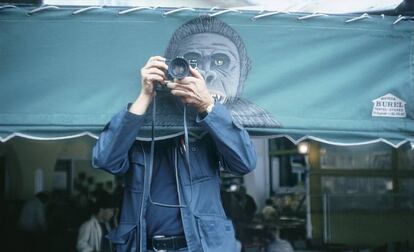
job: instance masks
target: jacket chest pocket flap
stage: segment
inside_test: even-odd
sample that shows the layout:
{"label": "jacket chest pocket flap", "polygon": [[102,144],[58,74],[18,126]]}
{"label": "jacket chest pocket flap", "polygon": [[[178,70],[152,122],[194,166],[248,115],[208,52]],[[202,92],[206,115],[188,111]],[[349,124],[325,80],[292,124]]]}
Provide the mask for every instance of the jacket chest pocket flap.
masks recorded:
{"label": "jacket chest pocket flap", "polygon": [[190,145],[190,163],[192,179],[192,182],[195,183],[201,182],[212,178],[215,174],[218,162],[216,157],[211,154],[203,144],[198,143],[194,143]]}

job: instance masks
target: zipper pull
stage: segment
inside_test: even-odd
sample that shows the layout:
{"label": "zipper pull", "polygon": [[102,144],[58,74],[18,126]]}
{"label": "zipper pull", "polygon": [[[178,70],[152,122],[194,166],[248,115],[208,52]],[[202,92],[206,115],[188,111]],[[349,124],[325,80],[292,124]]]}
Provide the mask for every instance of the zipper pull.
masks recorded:
{"label": "zipper pull", "polygon": [[181,154],[184,154],[186,151],[187,153],[187,151],[184,140],[183,138],[180,138],[180,150]]}

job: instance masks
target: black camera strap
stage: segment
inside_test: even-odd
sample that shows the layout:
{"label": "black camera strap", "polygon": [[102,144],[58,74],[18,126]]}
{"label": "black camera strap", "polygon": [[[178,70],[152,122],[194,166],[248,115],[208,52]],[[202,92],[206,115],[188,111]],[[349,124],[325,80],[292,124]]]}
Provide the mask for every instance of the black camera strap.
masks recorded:
{"label": "black camera strap", "polygon": [[[174,152],[174,165],[176,185],[178,197],[178,205],[172,204],[167,204],[153,201],[151,194],[151,189],[153,169],[154,162],[155,142],[155,129],[156,107],[156,97],[153,98],[152,105],[152,113],[151,136],[150,156],[149,171],[149,199],[150,203],[159,206],[163,207],[176,208],[184,208],[188,206],[182,203],[180,185],[178,174],[178,156],[177,147],[175,147]],[[186,117],[187,111],[187,105],[184,105],[183,110],[183,115],[184,137],[184,148],[182,148],[185,155],[184,161],[185,165],[188,169],[190,182],[190,199],[188,203],[189,205],[192,200],[192,179],[190,163],[189,152],[189,143],[187,123]]]}

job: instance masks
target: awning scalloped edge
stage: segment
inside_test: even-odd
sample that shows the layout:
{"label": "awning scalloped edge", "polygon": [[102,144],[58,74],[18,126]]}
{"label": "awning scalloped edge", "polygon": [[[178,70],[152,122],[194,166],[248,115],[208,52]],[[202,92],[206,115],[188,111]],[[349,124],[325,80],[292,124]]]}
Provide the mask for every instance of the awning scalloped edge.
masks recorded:
{"label": "awning scalloped edge", "polygon": [[[378,143],[384,143],[389,145],[395,148],[398,148],[404,144],[410,143],[414,144],[414,139],[406,139],[399,142],[395,143],[383,138],[379,138],[367,141],[346,142],[333,141],[314,136],[306,135],[297,139],[287,134],[273,134],[275,135],[257,136],[253,136],[252,138],[262,139],[281,138],[283,137],[286,138],[296,145],[302,142],[307,140],[311,140],[332,145],[341,146],[357,146]],[[97,139],[98,135],[87,131],[82,133],[63,135],[65,136],[39,136],[21,133],[13,133],[4,137],[0,137],[0,142],[4,143],[14,138],[15,137],[19,137],[27,139],[44,141],[63,140],[77,138],[87,136]],[[154,138],[157,140],[162,140],[178,136],[184,134],[184,132],[179,132],[172,134]],[[151,141],[151,137],[137,137],[136,140],[147,141]],[[200,135],[193,135],[199,138],[203,136],[204,134]]]}

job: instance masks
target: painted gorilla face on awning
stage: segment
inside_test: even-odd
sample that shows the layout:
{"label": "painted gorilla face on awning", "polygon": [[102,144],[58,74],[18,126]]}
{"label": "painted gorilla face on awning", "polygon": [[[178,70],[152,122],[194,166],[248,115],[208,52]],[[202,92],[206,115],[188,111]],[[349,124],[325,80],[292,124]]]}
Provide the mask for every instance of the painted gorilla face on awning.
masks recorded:
{"label": "painted gorilla face on awning", "polygon": [[227,100],[227,97],[237,97],[240,81],[240,61],[237,49],[234,43],[229,39],[221,35],[212,33],[202,33],[190,36],[184,39],[181,43],[177,51],[177,55],[180,55],[190,62],[192,66],[197,68],[204,78],[207,86],[210,92],[216,101],[223,103]]}
{"label": "painted gorilla face on awning", "polygon": [[183,57],[192,62],[196,62],[197,69],[203,74],[210,92],[223,103],[234,97],[239,97],[242,91],[245,79],[246,79],[251,66],[244,43],[238,33],[228,25],[222,21],[214,17],[206,16],[202,16],[191,20],[177,28],[172,35],[165,53],[166,59],[172,59],[176,57]]}
{"label": "painted gorilla face on awning", "polygon": [[[171,60],[177,57],[183,57],[202,74],[206,82],[207,87],[215,100],[225,105],[230,111],[235,123],[248,127],[280,127],[280,124],[268,113],[263,109],[255,104],[241,97],[243,86],[251,66],[244,43],[238,33],[228,25],[222,21],[214,17],[206,16],[202,16],[191,20],[177,28],[174,32],[170,40],[164,56],[168,59]],[[155,122],[155,126],[159,126],[166,130],[183,125],[183,107],[180,100],[168,93],[160,93],[156,95],[157,103],[157,108]],[[187,109],[187,125],[192,128],[198,127],[195,123],[196,110]],[[150,125],[152,119],[148,116],[146,125]]]}

